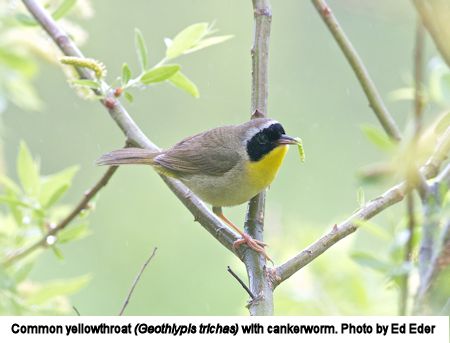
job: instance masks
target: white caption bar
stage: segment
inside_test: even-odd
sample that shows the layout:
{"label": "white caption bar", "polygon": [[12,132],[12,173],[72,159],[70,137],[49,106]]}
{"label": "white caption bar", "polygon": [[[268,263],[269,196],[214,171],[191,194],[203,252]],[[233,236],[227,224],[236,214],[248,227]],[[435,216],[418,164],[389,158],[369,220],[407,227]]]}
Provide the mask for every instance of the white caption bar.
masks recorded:
{"label": "white caption bar", "polygon": [[449,322],[448,317],[285,317],[118,317],[82,317],[0,317],[0,332],[1,342],[43,342],[47,343],[58,342],[90,342],[191,342],[224,342],[228,343],[232,340],[241,340],[246,338],[283,339],[283,342],[299,342],[299,339],[305,339],[309,343],[329,341],[334,343],[343,342],[348,343],[393,342],[422,343],[426,341],[437,343],[449,343]]}

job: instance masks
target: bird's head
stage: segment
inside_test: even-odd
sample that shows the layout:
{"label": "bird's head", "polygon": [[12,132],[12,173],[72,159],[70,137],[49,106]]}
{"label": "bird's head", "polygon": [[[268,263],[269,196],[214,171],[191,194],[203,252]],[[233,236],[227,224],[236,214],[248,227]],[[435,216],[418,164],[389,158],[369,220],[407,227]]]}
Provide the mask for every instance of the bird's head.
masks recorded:
{"label": "bird's head", "polygon": [[254,119],[247,123],[247,127],[244,136],[244,142],[250,161],[256,162],[262,159],[266,155],[278,147],[288,145],[297,144],[297,140],[287,135],[282,125],[278,122],[272,119],[264,118],[259,119]]}

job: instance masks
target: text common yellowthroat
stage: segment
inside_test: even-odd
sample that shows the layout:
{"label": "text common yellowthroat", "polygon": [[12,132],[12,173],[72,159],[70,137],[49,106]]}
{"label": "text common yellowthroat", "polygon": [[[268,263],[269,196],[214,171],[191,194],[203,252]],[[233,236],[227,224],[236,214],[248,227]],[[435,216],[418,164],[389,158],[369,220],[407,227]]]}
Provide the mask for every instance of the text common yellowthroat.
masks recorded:
{"label": "text common yellowthroat", "polygon": [[235,247],[244,243],[253,249],[261,253],[270,260],[264,249],[265,244],[252,238],[237,227],[223,215],[221,207],[238,205],[244,203],[269,186],[275,177],[281,165],[290,144],[298,144],[297,139],[287,136],[284,129],[280,123],[272,119],[262,118],[249,121],[240,125],[224,126],[212,129],[184,139],[169,149],[157,152],[136,148],[126,148],[113,151],[102,156],[96,162],[101,165],[146,164],[153,166],[157,172],[180,180],[204,201],[212,205],[214,213],[243,236],[234,243]]}

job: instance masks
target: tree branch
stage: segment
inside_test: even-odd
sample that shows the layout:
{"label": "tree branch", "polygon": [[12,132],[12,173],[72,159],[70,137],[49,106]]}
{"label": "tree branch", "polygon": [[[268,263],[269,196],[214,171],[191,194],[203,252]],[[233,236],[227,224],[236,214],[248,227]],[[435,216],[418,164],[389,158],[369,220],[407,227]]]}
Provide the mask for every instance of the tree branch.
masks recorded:
{"label": "tree branch", "polygon": [[[415,202],[414,195],[411,190],[406,197],[406,202],[408,221],[407,229],[408,231],[408,235],[407,240],[404,247],[404,252],[403,261],[404,265],[410,265],[413,249],[413,241],[414,233],[416,225],[415,212]],[[409,292],[409,273],[405,273],[402,277],[400,281],[400,285],[399,308],[398,313],[402,316],[406,315],[408,306]],[[412,190],[409,184],[407,188]]]}
{"label": "tree branch", "polygon": [[450,48],[448,43],[450,40],[450,28],[448,24],[450,19],[450,5],[447,0],[435,0],[431,1],[425,0],[412,0],[413,3],[424,25],[431,36],[435,44],[441,55],[450,68]]}
{"label": "tree branch", "polygon": [[442,236],[440,240],[442,243],[439,250],[437,249],[430,260],[428,268],[425,272],[421,277],[420,284],[416,295],[413,314],[423,314],[424,307],[426,300],[431,293],[433,284],[436,279],[441,271],[447,267],[450,260],[450,221],[448,221],[445,226],[442,232]]}
{"label": "tree branch", "polygon": [[[268,73],[269,53],[270,29],[272,17],[271,8],[269,0],[253,0],[254,22],[254,39],[253,46],[251,50],[252,60],[252,96],[251,105],[252,119],[267,116],[268,89]],[[255,251],[249,249],[245,255],[243,260],[246,266],[251,292],[257,296],[251,299],[248,305],[249,311],[251,315],[273,315],[273,290],[265,272],[265,258]],[[265,190],[249,201],[245,223],[245,231],[257,240],[263,241],[265,201]]]}
{"label": "tree branch", "polygon": [[122,316],[125,310],[129,303],[131,297],[134,291],[136,286],[140,280],[141,277],[146,268],[155,255],[157,250],[157,247],[155,247],[152,252],[150,256],[147,259],[139,272],[136,277],[129,291],[122,307],[118,315]]}
{"label": "tree branch", "polygon": [[[422,129],[423,114],[424,106],[422,86],[423,82],[424,48],[424,30],[421,22],[417,19],[415,37],[415,45],[413,55],[414,77],[414,131],[414,135],[411,142],[410,155],[408,159],[407,178],[408,188],[412,190],[417,187],[423,199],[428,195],[427,187],[421,187],[421,179],[417,170],[416,160],[417,156],[416,152]],[[407,194],[406,204],[407,202],[408,230],[408,237],[404,247],[404,263],[408,265],[411,264],[411,260],[413,249],[413,244],[414,232],[416,228],[415,201],[413,192],[412,191]],[[406,315],[408,308],[408,302],[410,290],[409,283],[410,273],[406,272],[401,278],[400,284],[399,315]],[[423,237],[421,242],[425,242],[425,232]]]}
{"label": "tree branch", "polygon": [[270,32],[272,17],[271,6],[269,0],[252,0],[254,15],[254,39],[251,51],[252,61],[252,100],[251,98],[252,114],[252,118],[264,117],[267,115],[268,105],[268,87],[269,89],[268,78],[269,48],[270,38]]}
{"label": "tree branch", "polygon": [[87,208],[91,199],[104,187],[105,187],[117,169],[117,166],[113,166],[108,168],[104,175],[101,178],[90,190],[85,193],[83,197],[74,209],[62,220],[55,226],[50,228],[46,234],[38,241],[32,245],[28,247],[13,253],[3,262],[3,267],[8,267],[19,260],[27,256],[39,248],[50,246],[49,240],[52,236],[56,238],[58,233],[62,230],[80,214],[83,210]]}
{"label": "tree branch", "polygon": [[255,299],[255,296],[247,286],[237,274],[229,267],[228,265],[227,270],[238,282],[244,289],[249,295],[252,298],[250,299]]}
{"label": "tree branch", "polygon": [[401,134],[393,118],[387,109],[366,68],[361,59],[343,30],[327,3],[323,0],[312,0],[313,3],[321,17],[329,29],[334,38],[341,49],[354,72],[359,82],[365,93],[371,107],[375,113],[379,121],[386,132],[391,138],[397,141],[401,141]]}
{"label": "tree branch", "polygon": [[[381,212],[385,209],[404,199],[405,194],[411,190],[405,181],[388,190],[383,194],[369,202],[343,222],[335,226],[325,235],[292,258],[274,269],[273,286],[274,288],[305,266],[342,239],[357,230],[361,222],[366,221]],[[439,142],[433,154],[424,166],[420,170],[421,175],[426,179],[434,178],[438,173],[440,166],[448,157],[450,149],[450,128],[448,128]],[[447,174],[448,166],[443,169],[443,173]],[[438,179],[443,177],[438,175]]]}
{"label": "tree branch", "polygon": [[424,99],[423,85],[424,81],[424,61],[425,39],[425,31],[421,21],[417,18],[415,38],[414,56],[413,60],[414,68],[414,110],[415,132],[416,140],[418,139],[422,129],[423,123]]}
{"label": "tree branch", "polygon": [[[196,220],[214,237],[224,246],[240,258],[246,249],[242,247],[237,250],[233,249],[233,242],[239,238],[236,234],[219,220],[205,205],[201,200],[197,197],[184,185],[179,181],[163,176],[159,174],[164,181],[178,198],[188,209],[193,215]],[[112,94],[106,94],[104,99],[100,101],[105,107],[118,126],[126,136],[130,144],[143,148],[155,151],[159,151],[158,147],[146,137],[128,113],[119,100],[115,98]],[[28,10],[49,35],[60,49],[67,56],[71,56],[84,58],[84,56],[74,43],[40,4],[35,0],[22,0]],[[78,68],[79,76],[86,79],[93,79],[91,71],[82,68]]]}

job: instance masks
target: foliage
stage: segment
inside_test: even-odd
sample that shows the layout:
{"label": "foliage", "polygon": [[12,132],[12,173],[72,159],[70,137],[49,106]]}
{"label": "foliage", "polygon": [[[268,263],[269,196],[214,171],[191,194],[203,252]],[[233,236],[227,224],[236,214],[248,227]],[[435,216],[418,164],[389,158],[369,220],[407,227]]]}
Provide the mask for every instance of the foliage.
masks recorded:
{"label": "foliage", "polygon": [[[419,132],[419,136],[415,136],[412,123],[408,125],[402,142],[396,145],[380,128],[364,124],[361,129],[367,140],[383,154],[384,160],[370,166],[362,168],[359,174],[362,185],[367,186],[376,184],[397,182],[403,180],[412,180],[418,168],[425,164],[450,124],[450,113],[448,109],[450,102],[450,70],[439,57],[431,58],[427,71],[427,82],[422,89],[424,100],[428,103],[446,109],[437,113],[433,113],[434,120],[424,126]],[[431,225],[435,243],[439,241],[438,237],[444,232],[449,209],[449,205],[445,200],[449,195],[448,189],[441,184],[439,194],[421,198],[421,206],[416,208],[413,214],[415,219],[413,228],[409,228],[409,214],[405,213],[388,230],[371,222],[357,222],[364,231],[375,239],[375,236],[384,240],[385,254],[376,253],[370,253],[360,248],[352,253],[351,258],[362,267],[380,274],[396,289],[400,291],[405,277],[416,281],[424,277],[419,274],[419,255],[424,232],[427,225]],[[442,287],[436,286],[431,295],[432,299],[440,296],[440,301],[435,301],[427,310],[431,313],[439,313],[449,294]],[[399,89],[391,93],[391,100],[404,100],[413,101],[415,96],[415,90],[413,86]],[[412,238],[412,256],[411,261],[405,259],[405,250],[410,239],[410,232],[415,232]],[[434,250],[439,253],[441,247],[435,245]],[[359,188],[357,198],[361,197]],[[415,294],[409,294],[412,300]],[[430,192],[436,192],[431,187]]]}
{"label": "foliage", "polygon": [[[75,165],[51,175],[41,176],[39,162],[32,157],[25,143],[21,143],[17,160],[17,176],[19,180],[19,185],[6,175],[0,175],[0,181],[3,191],[0,196],[1,209],[0,214],[0,261],[7,261],[10,255],[35,243],[50,229],[68,213],[68,207],[61,204],[61,199],[70,187],[73,179],[78,169]],[[66,313],[71,310],[66,296],[75,293],[88,282],[90,277],[86,275],[69,279],[48,281],[41,283],[35,282],[30,279],[30,274],[40,255],[37,251],[9,266],[3,265],[0,269],[0,314],[45,314]],[[81,239],[89,234],[87,222],[84,217],[68,227],[57,237],[50,236],[46,244],[59,260],[63,257],[60,245]]]}
{"label": "foliage", "polygon": [[[12,5],[10,1],[2,0],[0,6],[0,113],[6,110],[9,102],[27,111],[37,111],[42,109],[44,105],[34,84],[38,71],[38,58],[42,58],[52,63],[56,62],[59,52],[37,28],[35,20],[28,15],[23,7],[18,4]],[[89,18],[92,14],[92,10],[88,1],[64,0],[52,0],[47,2],[46,6],[52,11],[53,15],[77,42],[82,45],[86,38],[86,34],[83,29],[67,17]]]}
{"label": "foliage", "polygon": [[[125,98],[131,102],[134,98],[130,91],[131,88],[147,88],[152,85],[166,81],[178,88],[197,98],[199,97],[199,91],[196,85],[185,75],[181,71],[181,66],[178,64],[167,63],[180,56],[200,50],[209,46],[221,43],[233,37],[229,35],[221,36],[211,36],[215,31],[212,26],[207,23],[198,23],[189,26],[180,32],[172,39],[165,38],[166,50],[166,55],[157,63],[151,68],[149,64],[148,50],[142,33],[139,29],[135,29],[135,47],[140,69],[140,73],[133,78],[131,69],[127,63],[123,63],[121,76],[117,80],[121,85],[113,90],[113,94],[117,97],[125,93]],[[60,60],[64,64],[68,64],[77,67],[82,67],[87,68],[95,72],[96,81],[88,80],[71,80],[70,82],[75,85],[95,90],[99,93],[98,97],[103,98],[111,91],[110,87],[104,81],[106,70],[101,62],[90,59],[85,59],[65,57]]]}
{"label": "foliage", "polygon": [[[292,315],[388,315],[396,312],[396,294],[395,289],[384,273],[374,272],[365,266],[355,262],[353,256],[359,254],[361,243],[360,234],[351,236],[334,247],[332,253],[323,255],[310,264],[294,277],[280,286],[275,297],[276,309],[281,309],[275,314]],[[286,229],[292,228],[286,236],[277,243],[283,245],[283,256],[280,260],[284,260],[297,252],[299,242],[305,246],[317,239],[317,228],[312,225],[305,226],[298,230],[298,225],[294,222],[286,224]],[[386,242],[390,237],[390,228],[376,228],[380,230],[370,238],[373,243]]]}
{"label": "foliage", "polygon": [[[62,245],[84,238],[89,234],[88,226],[85,218],[88,210],[82,211],[75,223],[71,223],[55,236],[51,235],[47,237],[45,244],[24,257],[9,263],[10,258],[38,242],[68,214],[69,207],[61,204],[61,199],[71,186],[72,180],[78,170],[76,166],[70,167],[51,175],[41,176],[39,162],[33,158],[25,143],[21,143],[17,159],[17,183],[5,175],[0,175],[0,184],[4,190],[0,197],[0,261],[4,261],[0,269],[0,314],[32,315],[63,314],[72,311],[67,296],[77,292],[86,285],[90,278],[89,274],[74,278],[35,282],[30,276],[43,248],[51,250],[58,259],[63,259]],[[91,58],[57,57],[60,53],[36,32],[37,22],[20,8],[8,12],[5,7],[0,13],[3,24],[0,28],[0,36],[11,36],[10,40],[0,39],[0,73],[4,74],[0,82],[0,96],[5,104],[9,100],[25,110],[40,110],[43,105],[33,85],[33,79],[38,71],[36,55],[43,56],[52,62],[59,59],[62,64],[69,66],[65,70],[71,78],[70,83],[79,89],[97,91],[95,98],[103,98],[112,91],[117,97],[124,93],[127,100],[132,100],[130,88],[144,88],[167,81],[195,97],[199,96],[198,87],[180,71],[180,65],[169,63],[175,58],[227,40],[232,36],[210,36],[215,32],[211,26],[205,23],[194,24],[183,30],[172,39],[164,40],[167,46],[166,57],[150,68],[147,48],[142,33],[136,29],[135,34],[136,51],[141,69],[138,75],[134,77],[126,62],[122,68],[122,75],[118,79],[120,86],[112,89],[105,81],[107,72],[104,64]],[[70,28],[72,23],[65,25],[66,16],[89,5],[87,1],[67,0],[56,1],[50,0],[46,6],[52,15],[79,45],[80,41]],[[86,68],[93,72],[95,80],[74,79],[71,67]],[[28,34],[37,39],[20,41]]]}

